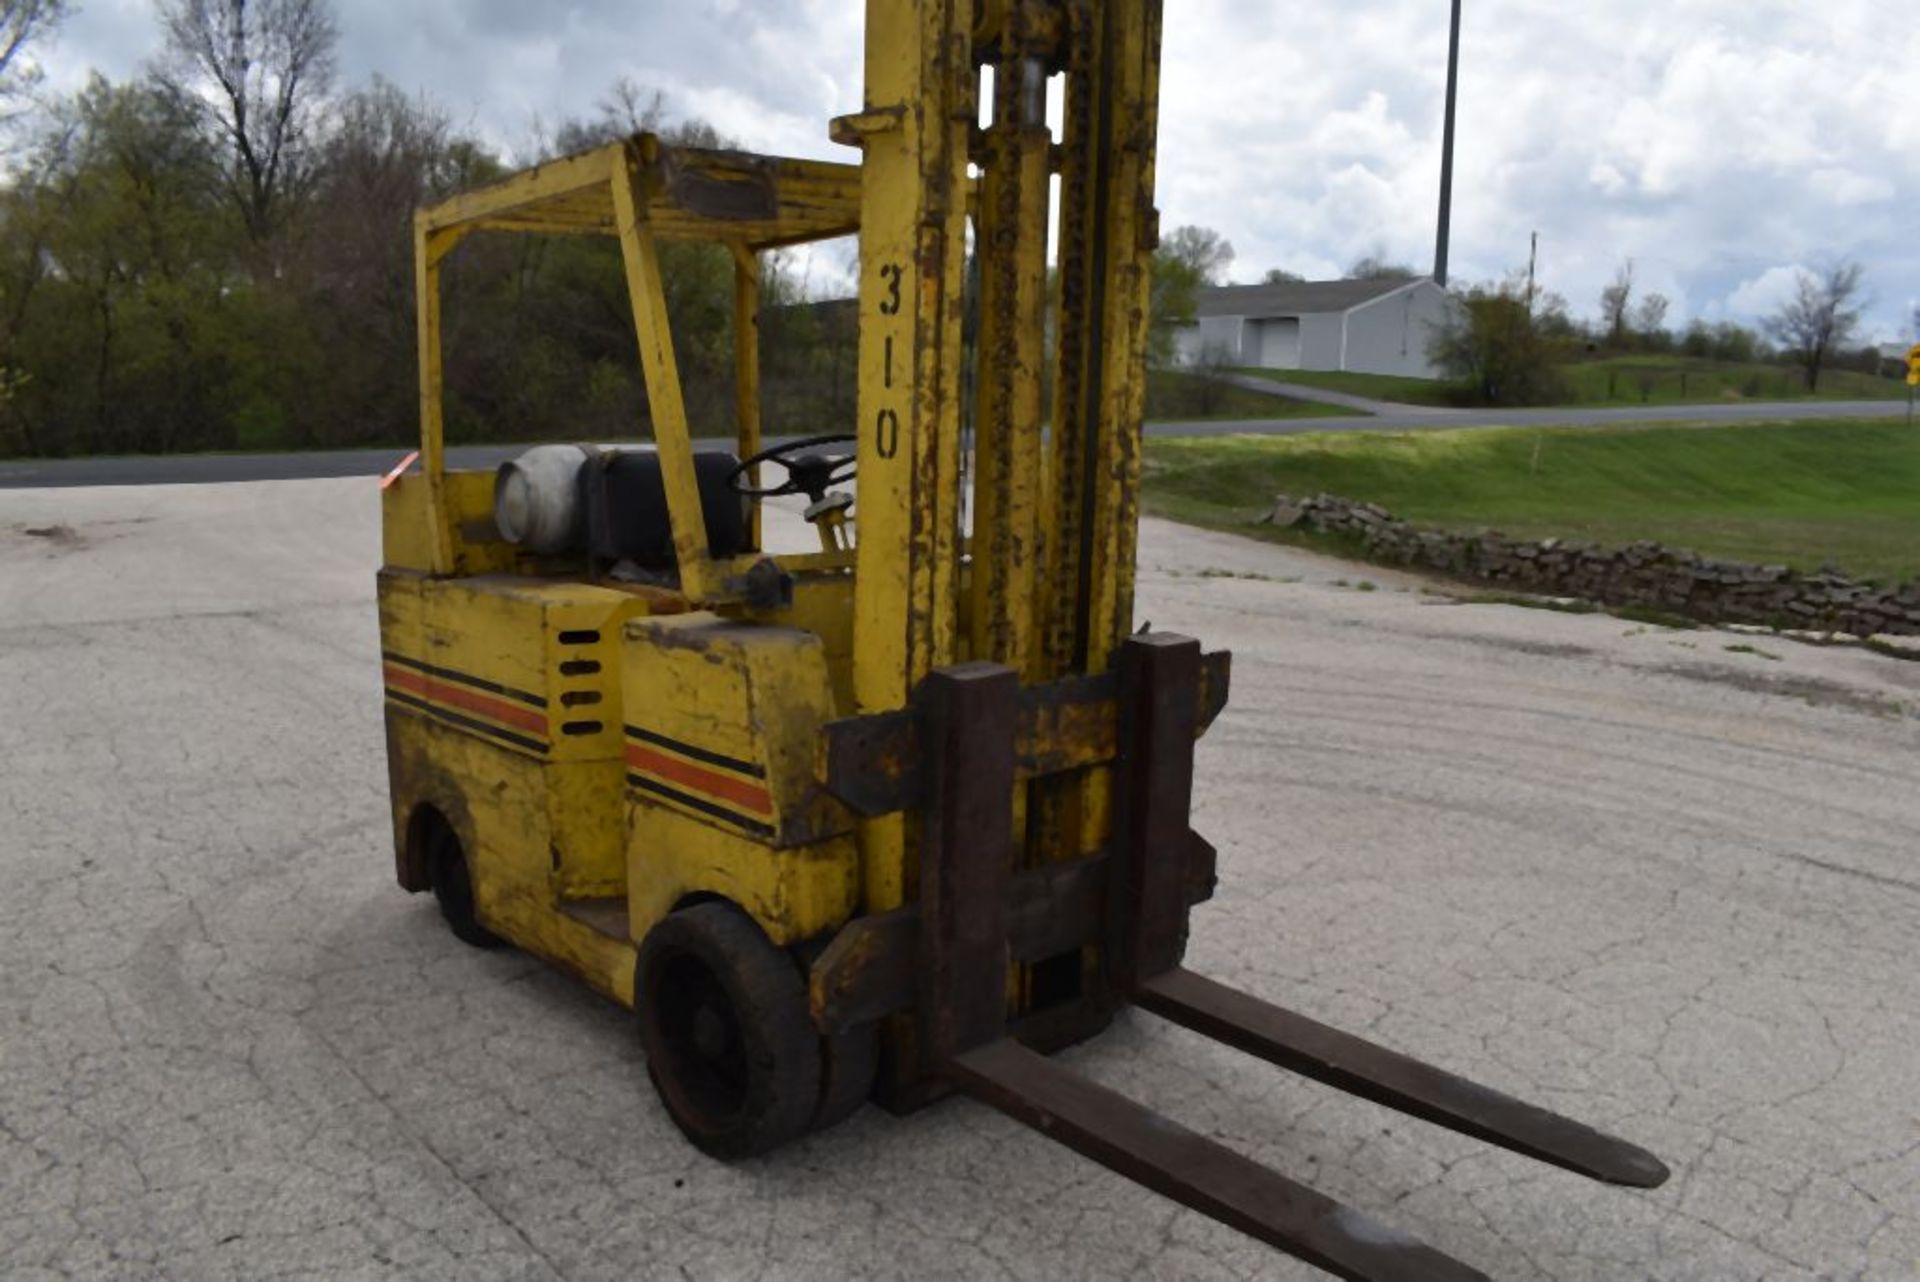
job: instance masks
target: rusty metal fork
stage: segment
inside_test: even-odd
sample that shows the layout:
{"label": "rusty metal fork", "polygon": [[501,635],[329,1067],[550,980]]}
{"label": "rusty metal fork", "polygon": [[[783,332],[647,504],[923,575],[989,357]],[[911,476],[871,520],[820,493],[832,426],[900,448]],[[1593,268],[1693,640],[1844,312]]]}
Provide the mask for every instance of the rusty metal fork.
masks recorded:
{"label": "rusty metal fork", "polygon": [[[919,1039],[935,1072],[958,1088],[1128,1178],[1341,1277],[1393,1282],[1482,1278],[1479,1271],[1092,1082],[1007,1036],[1008,900],[1013,838],[1007,802],[1013,784],[1018,686],[1014,672],[991,664],[969,664],[932,673],[923,689],[927,756],[919,892]],[[1200,719],[1199,644],[1169,635],[1130,638],[1119,655],[1119,755],[1116,772],[1113,855],[1102,955],[1108,978],[1118,996],[1207,1036],[1353,1094],[1598,1180],[1652,1188],[1667,1179],[1667,1168],[1643,1149],[1184,970],[1193,745]]]}

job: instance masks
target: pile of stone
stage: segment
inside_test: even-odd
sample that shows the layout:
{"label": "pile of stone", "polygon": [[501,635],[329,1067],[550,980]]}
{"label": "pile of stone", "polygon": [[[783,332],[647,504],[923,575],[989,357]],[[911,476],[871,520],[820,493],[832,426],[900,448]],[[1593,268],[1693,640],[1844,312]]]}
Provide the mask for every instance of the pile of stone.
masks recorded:
{"label": "pile of stone", "polygon": [[1808,575],[1780,565],[1757,565],[1707,559],[1689,551],[1643,541],[1616,549],[1558,540],[1522,541],[1488,530],[1456,532],[1419,529],[1375,505],[1323,494],[1303,499],[1280,496],[1266,522],[1358,537],[1371,556],[1387,562],[1424,567],[1462,578],[1523,591],[1578,598],[1608,605],[1645,607],[1713,623],[1744,623],[1859,636],[1920,634],[1920,580],[1891,589],[1855,580],[1829,567]]}

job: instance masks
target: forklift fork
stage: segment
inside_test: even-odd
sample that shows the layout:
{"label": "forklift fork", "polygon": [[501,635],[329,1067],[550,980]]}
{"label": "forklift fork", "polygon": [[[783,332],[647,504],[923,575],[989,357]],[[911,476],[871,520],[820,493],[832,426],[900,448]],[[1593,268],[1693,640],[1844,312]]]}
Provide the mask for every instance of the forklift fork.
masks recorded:
{"label": "forklift fork", "polygon": [[917,903],[827,951],[814,974],[815,1015],[829,1025],[909,1003],[922,1070],[1150,1189],[1342,1277],[1361,1279],[1452,1279],[1484,1276],[1466,1265],[1088,1080],[1021,1043],[1007,1023],[1008,966],[1050,914],[1075,923],[1097,904],[1092,941],[1100,945],[1104,990],[1083,1000],[1133,1004],[1218,1041],[1363,1098],[1600,1181],[1650,1189],[1667,1179],[1667,1167],[1643,1149],[1183,969],[1195,847],[1208,850],[1189,829],[1194,743],[1206,714],[1224,701],[1225,658],[1204,665],[1197,641],[1168,635],[1142,635],[1124,642],[1110,693],[1116,713],[1113,838],[1103,858],[1051,881],[1012,873],[1014,844],[1009,796],[1035,751],[1020,752],[1024,693],[1010,668],[968,663],[930,673],[910,713],[841,723],[829,728],[828,785],[869,814],[916,803],[922,817]]}

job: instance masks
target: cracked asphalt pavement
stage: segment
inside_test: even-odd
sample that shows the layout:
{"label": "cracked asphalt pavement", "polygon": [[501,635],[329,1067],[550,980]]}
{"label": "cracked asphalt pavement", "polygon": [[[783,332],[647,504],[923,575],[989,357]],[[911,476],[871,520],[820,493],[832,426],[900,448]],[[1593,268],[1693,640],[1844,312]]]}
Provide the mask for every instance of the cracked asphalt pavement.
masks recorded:
{"label": "cracked asphalt pavement", "polygon": [[[361,479],[4,492],[0,505],[0,1277],[917,1278],[1308,1278],[1315,1272],[1103,1171],[983,1107],[958,1099],[904,1120],[874,1110],[767,1159],[726,1168],[685,1146],[652,1097],[627,1016],[523,954],[466,949],[391,879],[372,582],[379,551],[376,491]],[[1220,849],[1220,890],[1194,917],[1194,968],[1647,1145],[1674,1167],[1673,1181],[1650,1194],[1604,1188],[1313,1085],[1137,1012],[1066,1058],[1083,1072],[1502,1278],[1912,1278],[1920,1273],[1920,666],[1875,654],[1455,600],[1393,574],[1151,521],[1142,536],[1141,618],[1235,650],[1234,700],[1200,750],[1195,823]]]}

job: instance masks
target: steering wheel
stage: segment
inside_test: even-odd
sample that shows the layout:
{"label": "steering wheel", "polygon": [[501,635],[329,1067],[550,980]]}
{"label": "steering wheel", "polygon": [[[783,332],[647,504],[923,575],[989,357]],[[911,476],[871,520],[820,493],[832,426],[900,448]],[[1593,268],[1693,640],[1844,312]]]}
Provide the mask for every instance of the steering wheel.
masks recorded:
{"label": "steering wheel", "polygon": [[[759,499],[804,493],[814,504],[823,500],[830,488],[851,479],[855,475],[856,455],[826,451],[820,447],[857,443],[857,436],[850,434],[829,434],[800,439],[771,446],[741,462],[728,474],[727,483],[737,493],[745,497]],[[777,463],[787,471],[787,477],[779,485],[754,489],[747,481],[751,469],[762,463]]]}

